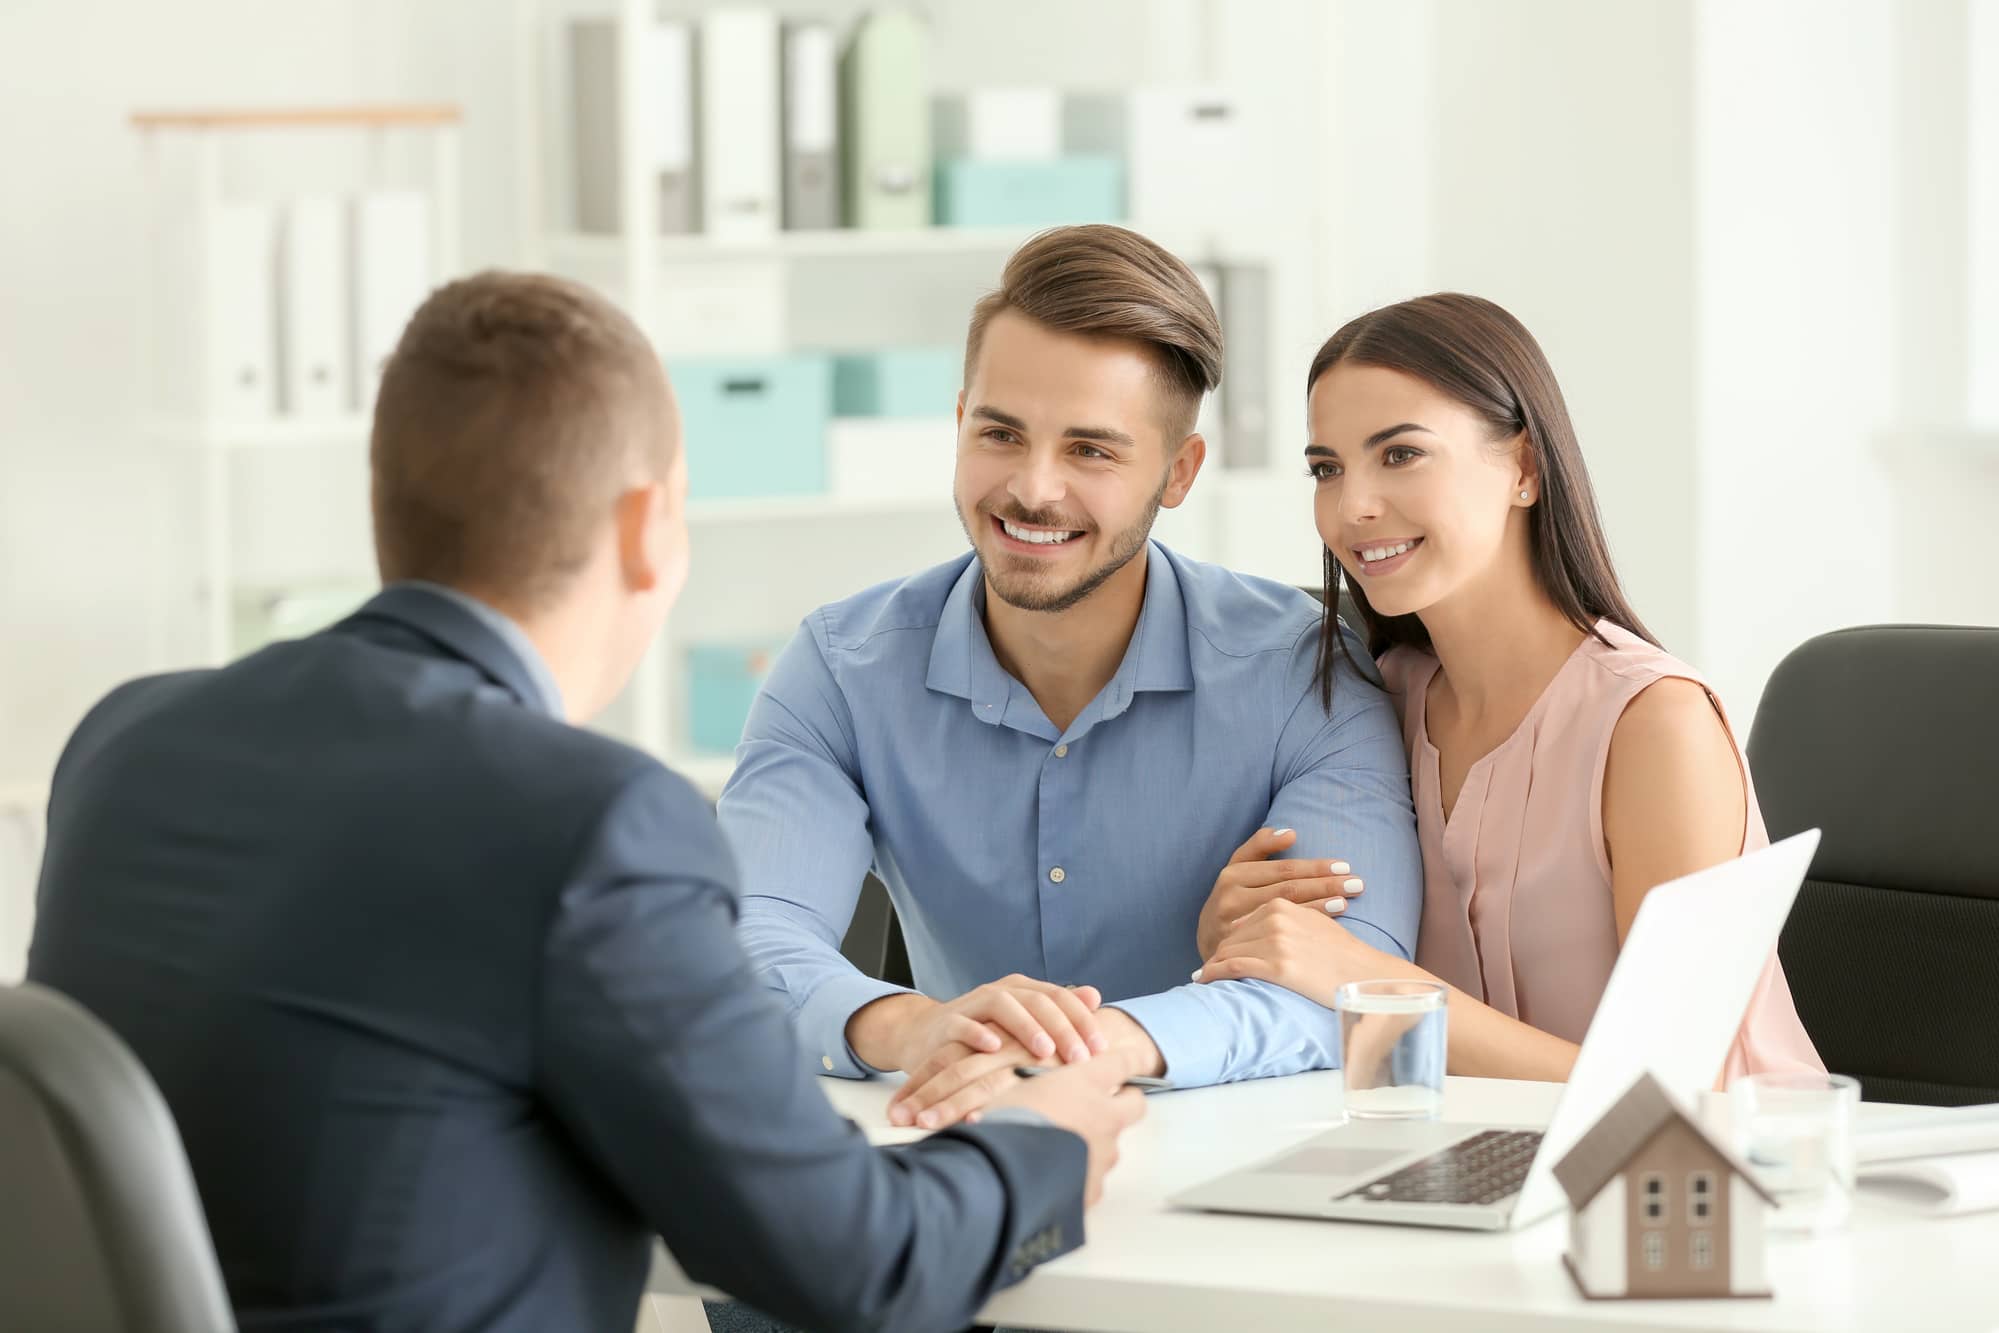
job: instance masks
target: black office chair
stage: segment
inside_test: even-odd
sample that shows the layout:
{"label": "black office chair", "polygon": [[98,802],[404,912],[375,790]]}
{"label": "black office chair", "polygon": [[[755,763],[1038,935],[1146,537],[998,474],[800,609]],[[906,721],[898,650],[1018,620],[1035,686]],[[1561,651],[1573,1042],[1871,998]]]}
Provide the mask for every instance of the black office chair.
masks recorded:
{"label": "black office chair", "polygon": [[1780,941],[1780,954],[1801,1018],[1830,1069],[1858,1077],[1867,1100],[1951,1106],[1999,1100],[1999,852],[1993,809],[1999,790],[1999,627],[1871,626],[1820,635],[1789,654],[1771,678],[1754,721],[1747,751],[1772,839],[1812,827],[1823,829],[1823,841]]}
{"label": "black office chair", "polygon": [[882,882],[871,872],[865,878],[852,921],[841,946],[842,954],[864,974],[897,985],[914,988],[914,982],[906,947],[892,903]]}
{"label": "black office chair", "polygon": [[0,989],[0,1330],[88,1329],[96,1333],[228,1333],[235,1325],[205,1219],[176,1128],[151,1078],[127,1048],[87,1011],[54,991],[28,984]]}

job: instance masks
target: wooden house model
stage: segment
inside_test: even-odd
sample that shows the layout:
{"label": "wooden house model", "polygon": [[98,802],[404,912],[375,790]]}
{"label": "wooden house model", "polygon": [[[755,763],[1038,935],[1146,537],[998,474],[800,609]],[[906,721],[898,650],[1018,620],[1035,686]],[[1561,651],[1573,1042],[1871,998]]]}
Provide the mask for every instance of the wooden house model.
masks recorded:
{"label": "wooden house model", "polygon": [[1649,1073],[1641,1078],[1555,1167],[1555,1175],[1572,1208],[1570,1246],[1564,1261],[1582,1294],[1592,1299],[1738,1297],[1769,1297],[1765,1267],[1765,1215],[1774,1202],[1739,1160],[1707,1134]]}

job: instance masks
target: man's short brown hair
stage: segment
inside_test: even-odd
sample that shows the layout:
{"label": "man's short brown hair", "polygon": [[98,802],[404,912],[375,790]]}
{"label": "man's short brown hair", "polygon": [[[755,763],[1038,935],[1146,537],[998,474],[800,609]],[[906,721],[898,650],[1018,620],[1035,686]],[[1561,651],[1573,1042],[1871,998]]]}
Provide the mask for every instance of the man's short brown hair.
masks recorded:
{"label": "man's short brown hair", "polygon": [[1134,340],[1150,349],[1162,387],[1169,447],[1192,431],[1202,396],[1220,385],[1224,344],[1219,319],[1198,279],[1185,263],[1141,234],[1120,227],[1096,224],[1057,228],[1038,234],[1010,256],[998,287],[974,306],[967,342],[964,378],[969,385],[988,323],[1000,313],[1011,308],[1050,328],[1088,336]]}
{"label": "man's short brown hair", "polygon": [[378,564],[385,582],[415,578],[476,590],[526,610],[546,603],[588,559],[593,538],[625,488],[664,478],[676,447],[665,375],[653,350],[633,322],[606,299],[574,283],[542,275],[489,271],[442,286],[417,309],[386,366],[375,408],[371,446],[372,496]]}

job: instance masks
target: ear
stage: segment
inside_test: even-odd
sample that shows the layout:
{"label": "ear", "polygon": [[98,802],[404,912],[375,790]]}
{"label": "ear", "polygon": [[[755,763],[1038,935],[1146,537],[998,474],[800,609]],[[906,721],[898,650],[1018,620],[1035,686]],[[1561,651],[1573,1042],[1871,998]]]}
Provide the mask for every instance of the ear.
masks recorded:
{"label": "ear", "polygon": [[1169,467],[1167,484],[1160,501],[1162,508],[1176,508],[1183,502],[1190,490],[1205,460],[1206,444],[1204,437],[1194,432],[1181,441]]}
{"label": "ear", "polygon": [[1514,471],[1512,499],[1515,506],[1528,507],[1540,500],[1542,492],[1542,480],[1539,456],[1524,432],[1515,438],[1512,448]]}
{"label": "ear", "polygon": [[668,503],[667,486],[661,482],[652,482],[630,488],[619,495],[613,506],[618,564],[627,589],[634,592],[648,592],[659,586],[665,575],[668,556],[664,539],[666,530],[665,520]]}

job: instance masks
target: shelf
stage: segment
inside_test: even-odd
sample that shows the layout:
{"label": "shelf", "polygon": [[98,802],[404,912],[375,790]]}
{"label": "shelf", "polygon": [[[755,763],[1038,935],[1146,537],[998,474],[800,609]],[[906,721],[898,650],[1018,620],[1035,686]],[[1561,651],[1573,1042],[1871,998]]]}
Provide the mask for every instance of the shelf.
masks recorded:
{"label": "shelf", "polygon": [[[658,237],[656,253],[663,262],[720,259],[794,259],[864,257],[904,257],[921,254],[1004,254],[1017,247],[1040,228],[1002,227],[932,227],[894,230],[856,229],[781,231],[760,239],[718,239],[699,234]],[[548,239],[551,258],[573,262],[611,264],[620,259],[625,241],[618,234],[570,233],[552,234]]]}
{"label": "shelf", "polygon": [[156,418],[145,425],[148,437],[195,448],[249,449],[321,447],[332,445],[365,448],[372,429],[372,416],[365,414],[352,414],[347,416],[307,420],[276,417],[262,421],[210,422]]}
{"label": "shelf", "polygon": [[1969,425],[1895,428],[1877,437],[1882,451],[1891,453],[1913,448],[1952,454],[1965,458],[1981,458],[1999,464],[1999,428],[1980,428]]}
{"label": "shelf", "polygon": [[220,108],[168,111],[136,111],[129,118],[136,129],[255,130],[278,128],[320,127],[377,129],[414,126],[457,125],[462,118],[460,109],[452,104],[412,103],[309,107]]}
{"label": "shelf", "polygon": [[[908,258],[922,256],[1005,256],[1035,235],[1057,224],[1026,226],[964,227],[944,226],[898,229],[845,228],[825,230],[779,231],[768,237],[753,239],[716,238],[701,234],[662,236],[656,240],[656,258],[668,263],[736,259],[759,260],[810,260],[856,258]],[[557,232],[546,237],[551,262],[601,266],[621,261],[625,240],[618,234]],[[1143,232],[1189,262],[1254,259],[1235,245],[1220,250],[1209,237],[1165,233],[1131,222],[1114,223]]]}
{"label": "shelf", "polygon": [[910,497],[861,497],[818,495],[691,500],[687,513],[691,524],[749,523],[779,520],[850,519],[906,517],[956,518],[946,494]]}

